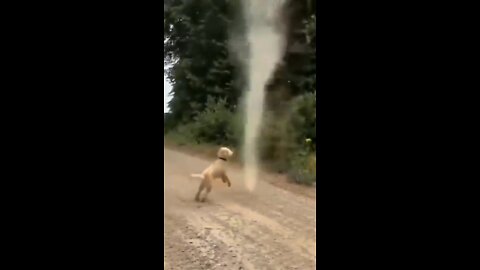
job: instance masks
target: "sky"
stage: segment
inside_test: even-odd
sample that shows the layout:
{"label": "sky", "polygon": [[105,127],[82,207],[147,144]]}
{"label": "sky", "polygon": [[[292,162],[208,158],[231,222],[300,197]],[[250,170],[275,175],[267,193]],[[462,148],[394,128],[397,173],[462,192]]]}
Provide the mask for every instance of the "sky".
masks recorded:
{"label": "sky", "polygon": [[167,112],[169,112],[169,109],[167,104],[171,99],[170,93],[172,88],[170,84],[167,80],[167,79],[164,74],[164,113]]}

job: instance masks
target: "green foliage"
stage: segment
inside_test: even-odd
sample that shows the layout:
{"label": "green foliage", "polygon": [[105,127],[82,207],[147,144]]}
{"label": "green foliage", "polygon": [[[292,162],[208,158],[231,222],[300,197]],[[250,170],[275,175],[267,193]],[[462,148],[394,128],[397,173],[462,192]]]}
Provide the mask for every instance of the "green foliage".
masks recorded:
{"label": "green foliage", "polygon": [[289,174],[291,179],[296,182],[303,184],[310,185],[316,182],[316,110],[316,92],[312,92],[296,97],[291,103],[291,115],[290,126],[294,132],[292,134],[296,145],[294,153],[290,158]]}
{"label": "green foliage", "polygon": [[227,99],[223,98],[216,100],[213,98],[209,97],[207,101],[205,110],[198,114],[195,118],[194,122],[196,127],[194,132],[198,141],[203,142],[215,143],[219,145],[227,143],[228,139],[228,133],[227,133],[230,128],[229,123],[233,117],[233,113],[228,109],[226,100]]}
{"label": "green foliage", "polygon": [[168,133],[170,131],[174,128],[176,124],[175,123],[171,113],[164,113],[164,133]]}
{"label": "green foliage", "polygon": [[304,20],[304,23],[306,38],[307,43],[312,50],[316,50],[316,46],[315,48],[316,42],[316,15],[314,14],[308,18]]}
{"label": "green foliage", "polygon": [[186,145],[199,144],[199,143],[196,138],[194,133],[191,132],[195,130],[195,125],[194,123],[190,123],[188,124],[181,125],[177,126],[174,130],[167,131],[166,135],[164,136],[168,138],[179,145]]}
{"label": "green foliage", "polygon": [[307,185],[311,185],[316,182],[316,170],[315,168],[316,164],[316,160],[315,153],[309,153],[308,150],[300,150],[295,153],[291,159],[290,168],[288,174],[291,180],[298,183]]}
{"label": "green foliage", "polygon": [[[295,181],[307,184],[315,181],[315,175],[306,169],[310,166],[311,170],[312,155],[315,156],[316,146],[316,92],[304,94],[293,99],[289,104],[289,110],[282,113],[270,111],[266,112],[263,122],[263,127],[261,136],[260,151],[262,160],[267,161],[272,169],[283,173],[286,169]],[[308,139],[308,144],[304,141]]]}
{"label": "green foliage", "polygon": [[[241,146],[243,135],[244,123],[241,100],[243,87],[246,85],[243,70],[248,53],[246,40],[244,36],[245,23],[240,0],[164,0],[164,62],[167,66],[165,73],[172,86],[172,99],[169,104],[170,113],[164,115],[166,136],[181,144],[205,144]],[[289,36],[287,43],[301,43],[305,48],[303,52],[286,52],[282,72],[274,73],[280,83],[288,82],[287,90],[289,98],[284,100],[288,106],[280,111],[266,111],[259,146],[262,160],[273,162],[275,169],[288,172],[292,179],[298,182],[307,184],[315,182],[317,172],[312,172],[311,165],[315,153],[316,131],[316,28],[315,1],[290,1],[299,8],[295,17],[301,19],[294,24],[300,34]],[[307,145],[304,143],[307,137],[313,141]]]}
{"label": "green foliage", "polygon": [[309,92],[316,92],[316,14],[311,14],[304,18],[301,25],[302,29],[299,31],[303,34],[294,37],[290,42],[293,43],[302,44],[302,52],[289,52],[284,56],[288,66],[284,75],[290,85],[291,91],[294,95],[300,95]]}
{"label": "green foliage", "polygon": [[[290,124],[294,132],[295,130],[294,138],[297,143],[302,143],[306,138],[310,138],[313,142],[316,141],[316,92],[311,93],[307,93],[303,95],[297,97],[291,101],[291,120]],[[311,145],[315,148],[315,143]]]}
{"label": "green foliage", "polygon": [[229,109],[225,98],[216,99],[209,97],[207,101],[205,109],[194,117],[194,121],[179,125],[173,130],[169,134],[170,137],[178,137],[182,141],[194,143],[205,143],[219,145],[235,145],[240,142],[241,124],[241,119]]}
{"label": "green foliage", "polygon": [[164,25],[164,62],[171,67],[165,71],[173,86],[173,97],[169,104],[173,119],[180,125],[193,121],[195,115],[204,110],[207,105],[207,97],[220,98],[225,98],[226,104],[230,109],[235,105],[241,93],[241,89],[233,81],[239,73],[233,62],[228,49],[228,35],[229,27],[235,18],[232,7],[239,1],[215,0],[208,1],[204,0],[188,1],[174,0],[165,2]]}

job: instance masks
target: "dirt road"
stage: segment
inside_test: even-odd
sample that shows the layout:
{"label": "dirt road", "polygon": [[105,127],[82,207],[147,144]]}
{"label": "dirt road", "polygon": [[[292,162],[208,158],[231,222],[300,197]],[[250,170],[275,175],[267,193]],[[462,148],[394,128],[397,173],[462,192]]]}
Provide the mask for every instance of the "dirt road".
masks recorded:
{"label": "dirt road", "polygon": [[[164,149],[165,175],[164,192],[165,196],[164,233],[164,261],[165,269],[187,270],[212,269],[316,269],[316,210],[315,199],[290,192],[272,185],[266,181],[260,180],[254,192],[250,193],[245,189],[241,170],[232,166],[228,172],[233,186],[229,188],[221,180],[217,180],[207,202],[200,203],[193,200],[200,180],[188,177],[192,173],[200,173],[211,161],[187,155],[173,150]],[[268,178],[269,174],[261,177]]]}

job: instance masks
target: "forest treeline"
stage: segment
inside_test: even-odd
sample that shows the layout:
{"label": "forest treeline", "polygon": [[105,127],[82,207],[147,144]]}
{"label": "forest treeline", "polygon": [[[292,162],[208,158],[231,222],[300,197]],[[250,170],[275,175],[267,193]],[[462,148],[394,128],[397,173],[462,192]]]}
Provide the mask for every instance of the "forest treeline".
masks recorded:
{"label": "forest treeline", "polygon": [[[246,74],[238,60],[248,47],[245,36],[245,22],[242,13],[241,0],[164,0],[164,71],[172,86],[172,98],[169,104],[170,112],[164,115],[165,124],[164,128],[166,137],[180,144],[201,144],[226,145],[241,148],[243,132],[243,97],[245,89]],[[261,132],[260,154],[263,161],[271,165],[273,169],[288,173],[292,180],[310,185],[316,181],[315,161],[316,147],[316,8],[314,0],[287,0],[282,11],[286,35],[286,50],[266,88],[266,102],[263,128]],[[237,48],[236,53],[231,48]]]}

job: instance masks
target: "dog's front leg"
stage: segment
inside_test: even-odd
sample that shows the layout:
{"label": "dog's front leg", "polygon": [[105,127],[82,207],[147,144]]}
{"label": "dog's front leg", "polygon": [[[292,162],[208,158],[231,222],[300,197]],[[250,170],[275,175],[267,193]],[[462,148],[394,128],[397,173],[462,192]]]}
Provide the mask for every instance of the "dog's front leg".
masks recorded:
{"label": "dog's front leg", "polygon": [[221,176],[223,182],[228,184],[228,187],[232,186],[231,185],[231,183],[228,177],[224,172]]}

